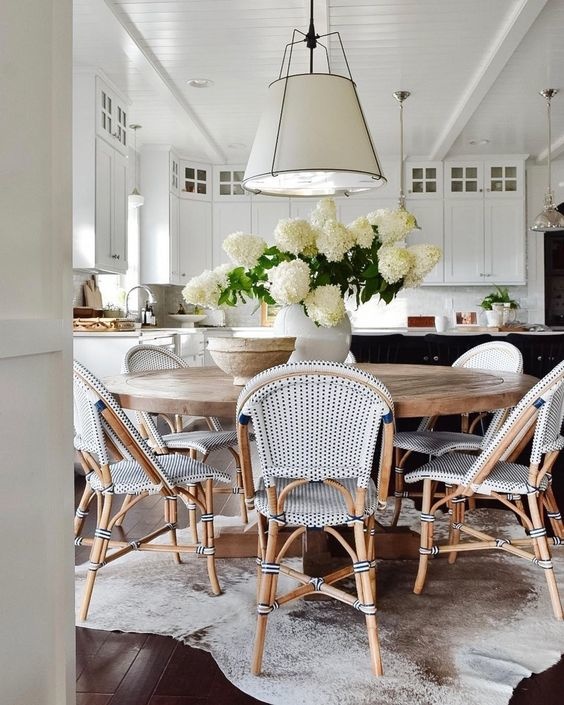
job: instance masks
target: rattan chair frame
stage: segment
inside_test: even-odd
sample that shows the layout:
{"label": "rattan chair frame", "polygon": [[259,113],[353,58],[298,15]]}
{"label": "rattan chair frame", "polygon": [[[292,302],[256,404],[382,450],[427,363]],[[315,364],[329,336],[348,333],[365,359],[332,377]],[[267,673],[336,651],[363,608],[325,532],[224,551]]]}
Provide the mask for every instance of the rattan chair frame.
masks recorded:
{"label": "rattan chair frame", "polygon": [[[149,447],[125,414],[113,396],[87,368],[75,361],[73,374],[75,395],[83,409],[81,420],[89,438],[84,440],[79,450],[84,466],[89,472],[86,477],[87,486],[76,512],[75,525],[75,544],[91,546],[90,562],[80,614],[80,620],[86,620],[97,575],[101,568],[134,550],[145,551],[172,552],[177,563],[182,553],[193,553],[205,557],[212,593],[218,595],[221,591],[217,576],[215,562],[213,499],[213,481],[229,481],[228,476],[212,467],[178,454],[171,454],[171,460],[180,466],[184,479],[180,482],[173,482],[171,474]],[[111,532],[128,510],[150,494],[160,494],[164,499],[164,525],[133,541],[111,539]],[[177,540],[177,504],[178,498],[188,506],[198,506],[202,514],[202,540],[188,544],[179,544]],[[118,492],[114,478],[114,470],[117,466],[116,460],[129,461],[134,469],[127,491],[123,491],[125,502],[117,512],[113,512],[113,499]],[[94,497],[97,501],[97,525],[93,536],[82,536],[84,519]],[[168,532],[170,543],[152,543],[156,538]]]}
{"label": "rattan chair frame", "polygon": [[[241,461],[237,443],[230,440],[220,442],[221,434],[225,435],[220,419],[216,417],[204,417],[209,429],[208,433],[184,431],[182,417],[177,416],[173,418],[166,415],[158,415],[165,419],[175,437],[160,435],[152,415],[146,412],[136,412],[140,432],[159,455],[171,451],[178,452],[187,452],[192,458],[207,462],[210,453],[202,450],[202,437],[212,442],[215,450],[227,450],[234,459],[235,469],[235,477],[231,487],[216,485],[214,491],[218,494],[236,494],[239,498],[241,522],[248,524],[248,506],[241,467]],[[124,373],[157,369],[175,369],[188,367],[185,361],[173,352],[158,346],[143,344],[132,347],[125,355],[122,367]],[[196,522],[195,509],[190,511],[190,523],[195,532]]]}
{"label": "rattan chair frame", "polygon": [[[250,467],[247,441],[249,422],[253,421],[267,505],[256,504],[258,517],[257,624],[251,668],[253,674],[261,673],[267,623],[270,612],[277,607],[314,592],[319,592],[358,609],[365,614],[372,672],[379,676],[383,673],[376,619],[376,575],[374,545],[375,524],[374,509],[367,509],[367,494],[370,490],[373,454],[378,437],[382,438],[380,465],[383,477],[389,477],[393,455],[394,418],[392,397],[382,383],[370,375],[347,364],[314,361],[284,364],[270,369],[251,379],[241,392],[237,407],[237,417],[245,468]],[[363,463],[350,471],[349,477],[356,483],[354,491],[344,485],[342,466],[338,478],[328,467],[300,468],[299,458],[325,443],[329,445],[335,440],[316,428],[316,439],[285,437],[282,442],[271,395],[282,394],[298,416],[306,403],[298,403],[301,396],[322,383],[326,385],[341,385],[344,394],[353,396],[358,401],[362,398],[371,413],[347,420],[362,430],[364,440]],[[284,559],[293,543],[305,534],[309,524],[294,519],[286,524],[285,513],[295,492],[312,487],[311,483],[317,483],[339,494],[343,499],[353,531],[353,540],[347,540],[339,531],[340,524],[326,523],[318,527],[335,538],[348,554],[351,564],[323,576],[311,576],[288,565]],[[295,466],[274,469],[266,462],[274,443],[286,457],[294,457]],[[298,581],[299,586],[284,594],[277,595],[279,573]],[[356,596],[334,586],[336,582],[353,575],[355,579]],[[315,408],[313,419],[332,412],[327,408]],[[352,455],[347,449],[340,449],[344,457]],[[283,526],[288,527],[289,535],[280,533]],[[380,485],[387,488],[387,479]]]}
{"label": "rattan chair frame", "polygon": [[[556,619],[563,620],[563,611],[552,563],[552,558],[543,516],[543,504],[548,510],[554,534],[552,542],[555,546],[564,543],[564,525],[553,495],[546,492],[550,487],[550,473],[564,443],[564,438],[560,434],[564,413],[564,360],[533,387],[514,408],[502,426],[465,473],[459,485],[438,500],[433,499],[432,485],[442,477],[435,470],[438,461],[433,461],[405,476],[406,482],[417,481],[425,475],[421,519],[421,539],[419,567],[413,591],[418,595],[423,591],[430,558],[443,553],[449,554],[449,562],[453,562],[457,553],[478,550],[501,550],[531,562],[543,569],[547,581],[553,612]],[[515,514],[528,534],[524,539],[512,539],[490,535],[471,526],[465,521],[465,503],[470,498],[482,498],[495,499]],[[492,491],[487,486],[487,480],[499,464],[511,458],[527,434],[532,423],[534,430],[526,487],[527,512],[523,504],[521,495],[512,492]],[[445,544],[437,544],[434,540],[435,513],[446,504],[451,506],[449,538]],[[447,454],[443,459],[456,468],[458,455]]]}
{"label": "rattan chair frame", "polygon": [[[480,414],[471,423],[467,414],[461,415],[461,433],[443,433],[434,430],[438,417],[426,417],[421,420],[416,431],[396,434],[395,443],[394,492],[394,510],[391,525],[397,526],[404,498],[422,497],[421,492],[407,490],[404,480],[405,464],[415,451],[409,448],[409,444],[402,440],[418,436],[424,441],[427,436],[432,442],[434,456],[440,456],[449,452],[479,453],[482,448],[486,446],[489,440],[501,426],[509,410],[501,409],[493,413],[489,423],[482,436],[473,433],[477,424],[483,422],[484,414]],[[453,362],[452,367],[463,367],[523,373],[523,360],[521,352],[513,345],[504,341],[495,340],[477,345],[464,353]]]}

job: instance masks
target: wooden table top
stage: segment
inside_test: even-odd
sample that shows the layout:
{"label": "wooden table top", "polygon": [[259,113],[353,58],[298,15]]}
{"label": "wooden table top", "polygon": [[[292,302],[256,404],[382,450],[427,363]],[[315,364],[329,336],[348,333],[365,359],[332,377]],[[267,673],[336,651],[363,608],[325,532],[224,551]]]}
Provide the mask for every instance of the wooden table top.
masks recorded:
{"label": "wooden table top", "polygon": [[[363,363],[356,366],[372,374],[384,383],[394,399],[395,415],[399,418],[417,417],[486,411],[513,406],[537,381],[535,377],[514,373],[436,366],[397,364],[377,364]],[[160,413],[199,416],[233,417],[241,387],[233,385],[232,378],[216,367],[192,367],[172,370],[150,371],[118,375],[103,379],[107,388],[118,397],[120,404],[128,409]]]}

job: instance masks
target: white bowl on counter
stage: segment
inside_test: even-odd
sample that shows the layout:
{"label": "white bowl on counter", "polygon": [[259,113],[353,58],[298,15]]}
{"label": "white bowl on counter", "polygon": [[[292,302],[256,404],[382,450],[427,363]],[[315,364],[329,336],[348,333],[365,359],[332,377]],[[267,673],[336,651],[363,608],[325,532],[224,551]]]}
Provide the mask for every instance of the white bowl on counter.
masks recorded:
{"label": "white bowl on counter", "polygon": [[208,317],[204,314],[169,314],[170,318],[179,322],[181,327],[188,328],[194,327],[194,324],[201,322]]}

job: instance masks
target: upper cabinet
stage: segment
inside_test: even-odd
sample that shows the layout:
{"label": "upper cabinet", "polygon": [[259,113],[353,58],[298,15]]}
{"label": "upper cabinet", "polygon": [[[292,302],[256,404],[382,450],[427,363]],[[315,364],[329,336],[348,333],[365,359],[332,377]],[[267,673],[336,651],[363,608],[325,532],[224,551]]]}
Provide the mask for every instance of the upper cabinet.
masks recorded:
{"label": "upper cabinet", "polygon": [[437,198],[442,198],[443,194],[443,167],[442,162],[423,162],[407,161],[405,167],[405,194],[408,199],[423,199],[427,200]]}
{"label": "upper cabinet", "polygon": [[493,159],[445,162],[445,186],[444,215],[445,241],[445,284],[522,284],[526,283],[525,251],[524,159],[498,157]]}
{"label": "upper cabinet", "polygon": [[113,273],[125,273],[127,269],[128,162],[127,157],[127,102],[123,96],[93,72],[81,71],[73,76],[73,267]]}
{"label": "upper cabinet", "polygon": [[104,139],[121,153],[127,156],[128,138],[127,111],[126,101],[101,78],[97,75],[96,80],[96,134]]}
{"label": "upper cabinet", "polygon": [[212,201],[212,170],[210,164],[184,160],[180,160],[179,164],[180,174],[180,180],[179,184],[181,197],[194,200]]}

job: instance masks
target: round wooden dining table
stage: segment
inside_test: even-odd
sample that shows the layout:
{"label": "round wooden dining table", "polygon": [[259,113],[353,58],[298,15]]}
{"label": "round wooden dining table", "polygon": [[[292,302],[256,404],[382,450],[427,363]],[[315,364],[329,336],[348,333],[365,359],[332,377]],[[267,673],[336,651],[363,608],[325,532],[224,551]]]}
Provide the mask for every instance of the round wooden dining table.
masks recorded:
{"label": "round wooden dining table", "polygon": [[[537,381],[535,377],[514,373],[436,366],[401,364],[378,364],[360,363],[355,366],[370,373],[382,381],[390,392],[394,401],[394,412],[397,419],[488,411],[513,406]],[[169,370],[147,371],[117,375],[103,379],[106,385],[125,409],[184,416],[214,416],[235,419],[237,400],[243,387],[235,386],[231,377],[216,367],[192,367]],[[378,557],[383,558],[401,558],[418,557],[419,536],[405,527],[383,527],[378,537]],[[250,556],[256,554],[256,536],[251,532],[234,532],[224,531],[217,543],[217,556]],[[304,566],[306,559],[315,563],[324,552],[322,532],[308,532],[304,547]],[[252,468],[248,467],[242,453],[243,484],[251,497],[253,493]],[[391,468],[387,468],[379,484],[388,485]]]}
{"label": "round wooden dining table", "polygon": [[[402,364],[381,364],[361,363],[354,366],[373,374],[388,388],[394,401],[394,412],[397,418],[408,418],[489,411],[514,405],[538,380],[532,376],[515,373],[452,367]],[[243,387],[234,385],[231,377],[216,367],[191,367],[170,370],[146,371],[117,375],[103,379],[106,385],[124,408],[157,413],[197,416],[215,416],[234,419],[238,397]]]}

